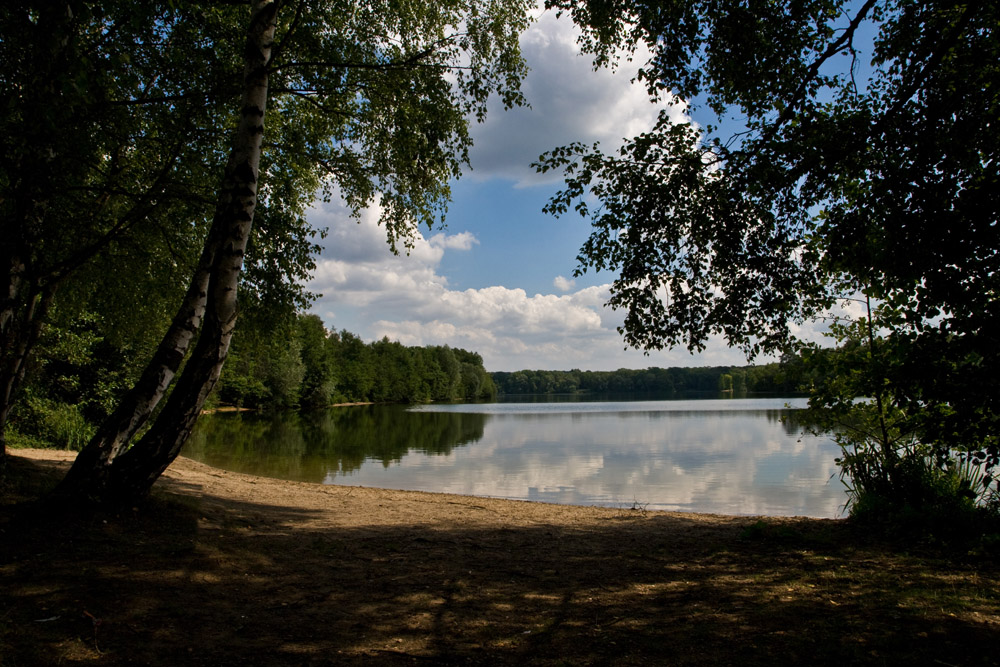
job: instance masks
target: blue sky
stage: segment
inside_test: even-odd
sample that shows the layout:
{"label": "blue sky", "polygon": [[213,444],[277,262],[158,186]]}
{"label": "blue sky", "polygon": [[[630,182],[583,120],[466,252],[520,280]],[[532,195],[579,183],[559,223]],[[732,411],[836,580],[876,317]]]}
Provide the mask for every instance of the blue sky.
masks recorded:
{"label": "blue sky", "polygon": [[311,225],[330,229],[310,289],[323,295],[312,307],[329,328],[346,329],[369,341],[385,336],[408,345],[450,345],[480,352],[488,370],[567,369],[611,370],[621,368],[746,364],[743,354],[715,340],[698,356],[681,349],[649,353],[626,349],[616,329],[622,316],[604,306],[613,275],[599,272],[573,279],[577,252],[589,233],[589,222],[573,213],[559,219],[543,214],[541,209],[562,182],[558,177],[537,175],[528,166],[544,151],[576,140],[610,149],[651,126],[659,109],[648,101],[644,88],[630,83],[635,68],[626,63],[617,71],[593,71],[590,58],[579,54],[575,28],[569,20],[546,12],[522,38],[522,50],[531,69],[522,87],[531,108],[505,112],[497,105],[484,124],[473,126],[472,170],[455,182],[445,230],[423,231],[410,255],[393,256],[385,242],[385,232],[376,226],[378,209],[366,211],[358,224],[337,201],[318,205],[308,213]]}

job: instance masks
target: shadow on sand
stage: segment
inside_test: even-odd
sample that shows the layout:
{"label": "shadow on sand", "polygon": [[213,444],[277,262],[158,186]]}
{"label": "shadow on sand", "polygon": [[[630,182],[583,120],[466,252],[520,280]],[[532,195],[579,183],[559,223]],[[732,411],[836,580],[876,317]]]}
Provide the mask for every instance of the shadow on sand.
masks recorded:
{"label": "shadow on sand", "polygon": [[302,528],[315,512],[250,503],[203,504],[203,490],[174,487],[179,496],[161,497],[128,516],[62,516],[23,523],[5,507],[0,559],[0,664],[298,665],[305,664],[567,664],[702,665],[995,664],[998,602],[996,566],[954,563],[941,556],[909,557],[864,541],[842,522],[784,521],[777,527],[736,518],[711,525],[674,515],[620,513],[595,527],[575,528],[557,524],[510,528],[399,526],[320,530]]}

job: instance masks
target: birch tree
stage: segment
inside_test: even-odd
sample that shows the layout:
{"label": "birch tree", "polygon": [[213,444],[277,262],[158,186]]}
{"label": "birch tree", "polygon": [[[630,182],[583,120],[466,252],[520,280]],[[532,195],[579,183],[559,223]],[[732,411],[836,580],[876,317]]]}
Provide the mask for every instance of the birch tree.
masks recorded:
{"label": "birch tree", "polygon": [[[229,113],[215,108],[211,121],[237,120],[206,240],[181,306],[140,381],[81,454],[61,488],[61,493],[125,502],[143,495],[179,452],[225,360],[238,310],[236,297],[246,251],[256,245],[282,247],[270,233],[253,237],[253,221],[265,210],[268,219],[302,224],[305,210],[317,191],[342,197],[356,213],[377,200],[382,204],[387,240],[395,250],[407,247],[420,224],[434,224],[444,212],[449,181],[459,175],[470,144],[468,123],[484,117],[488,96],[498,94],[507,106],[522,102],[518,87],[524,72],[517,39],[526,24],[529,2],[464,0],[444,3],[254,2],[242,45],[230,35],[211,42],[222,62],[242,61],[242,74],[237,81],[216,81],[211,91],[231,106]],[[232,26],[232,8],[191,2],[181,7],[214,19],[222,27]],[[281,277],[283,262],[303,266],[274,251],[275,262],[260,262],[250,274],[258,282]],[[209,171],[220,151],[200,156]],[[304,247],[292,234],[294,254]],[[168,113],[172,100],[162,100]],[[176,375],[168,400],[163,400]]]}

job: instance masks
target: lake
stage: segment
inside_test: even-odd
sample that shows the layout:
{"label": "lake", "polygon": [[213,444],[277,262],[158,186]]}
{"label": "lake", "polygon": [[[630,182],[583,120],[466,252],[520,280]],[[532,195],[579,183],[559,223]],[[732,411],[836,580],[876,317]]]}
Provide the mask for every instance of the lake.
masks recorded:
{"label": "lake", "polygon": [[796,422],[794,408],[805,406],[804,399],[757,398],[642,401],[504,402],[484,404],[439,404],[410,407],[385,405],[340,407],[313,414],[222,413],[203,417],[183,454],[222,469],[271,477],[310,482],[427,491],[571,504],[732,514],[838,517],[846,498],[835,459],[841,451],[829,437],[812,435]]}

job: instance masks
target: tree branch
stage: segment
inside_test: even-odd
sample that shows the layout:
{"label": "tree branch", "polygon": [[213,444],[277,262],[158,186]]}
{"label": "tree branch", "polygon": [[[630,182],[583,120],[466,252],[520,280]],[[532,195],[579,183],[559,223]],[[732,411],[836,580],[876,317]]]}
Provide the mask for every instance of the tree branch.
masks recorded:
{"label": "tree branch", "polygon": [[828,45],[824,53],[811,64],[792,97],[787,103],[779,116],[761,138],[761,144],[766,143],[773,139],[782,126],[793,118],[797,109],[802,103],[806,97],[805,93],[808,86],[816,77],[821,67],[832,57],[843,51],[845,46],[853,50],[853,36],[868,13],[876,3],[876,0],[867,0],[838,39]]}

